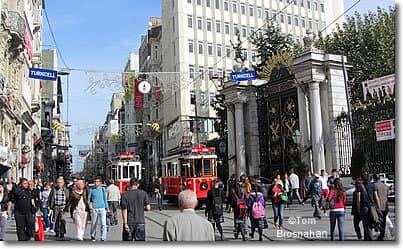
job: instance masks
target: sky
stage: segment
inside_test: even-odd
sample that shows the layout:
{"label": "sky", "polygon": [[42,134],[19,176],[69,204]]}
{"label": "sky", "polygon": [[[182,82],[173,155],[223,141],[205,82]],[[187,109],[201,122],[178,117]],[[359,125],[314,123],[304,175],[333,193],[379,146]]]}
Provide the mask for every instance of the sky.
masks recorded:
{"label": "sky", "polygon": [[[46,0],[45,7],[56,42],[53,41],[46,17],[43,18],[43,49],[56,48],[56,44],[66,64],[64,64],[59,55],[58,64],[58,69],[71,68],[68,78],[69,86],[69,93],[67,98],[67,79],[65,75],[63,81],[64,101],[62,111],[63,121],[67,122],[67,100],[68,98],[68,120],[71,125],[70,130],[73,159],[73,168],[75,172],[82,167],[83,160],[78,155],[79,150],[89,149],[95,129],[103,124],[107,113],[110,107],[111,94],[116,91],[115,85],[109,86],[100,84],[97,80],[114,77],[117,72],[122,72],[127,61],[130,51],[138,54],[141,38],[148,26],[149,17],[161,16],[161,5],[160,0],[117,0],[113,1],[101,0],[60,0],[56,1]],[[376,10],[379,4],[383,9],[395,4],[395,1],[389,0],[376,1],[372,0],[345,0],[345,10],[358,1],[357,5],[346,14],[353,15],[355,11],[365,13]],[[105,74],[103,72],[116,72]]]}

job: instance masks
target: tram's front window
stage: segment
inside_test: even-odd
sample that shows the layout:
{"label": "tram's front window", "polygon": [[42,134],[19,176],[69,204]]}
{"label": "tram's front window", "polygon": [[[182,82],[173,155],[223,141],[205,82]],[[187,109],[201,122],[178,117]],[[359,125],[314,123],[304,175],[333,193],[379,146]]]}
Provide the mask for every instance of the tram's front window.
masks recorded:
{"label": "tram's front window", "polygon": [[129,178],[129,174],[128,176],[129,170],[128,172],[129,166],[126,166],[126,165],[122,167],[123,175],[122,179],[123,178],[127,178],[125,179]]}
{"label": "tram's front window", "polygon": [[210,159],[206,159],[202,162],[204,162],[204,175],[211,175],[212,172],[211,167],[211,161]]}
{"label": "tram's front window", "polygon": [[137,166],[133,165],[129,167],[129,174],[130,178],[134,177],[138,177],[137,176],[135,173],[135,167]]}

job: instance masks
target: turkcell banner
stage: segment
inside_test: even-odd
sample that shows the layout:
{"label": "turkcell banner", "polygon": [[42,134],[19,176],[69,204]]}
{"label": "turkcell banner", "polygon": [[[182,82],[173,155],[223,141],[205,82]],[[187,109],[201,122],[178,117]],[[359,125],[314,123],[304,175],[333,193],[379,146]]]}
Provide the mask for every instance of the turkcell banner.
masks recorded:
{"label": "turkcell banner", "polygon": [[256,71],[252,70],[247,70],[249,71],[233,72],[232,72],[230,76],[231,76],[231,80],[232,82],[243,81],[255,80],[256,78]]}
{"label": "turkcell banner", "polygon": [[56,81],[57,79],[57,71],[48,69],[36,68],[30,68],[29,75],[30,78],[33,78],[43,80]]}

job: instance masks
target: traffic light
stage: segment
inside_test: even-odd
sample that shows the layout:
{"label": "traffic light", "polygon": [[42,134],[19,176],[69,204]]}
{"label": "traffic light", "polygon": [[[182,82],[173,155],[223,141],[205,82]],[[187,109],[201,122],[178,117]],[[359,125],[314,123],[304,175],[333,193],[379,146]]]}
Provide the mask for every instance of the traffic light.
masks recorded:
{"label": "traffic light", "polygon": [[61,122],[55,121],[53,126],[56,131],[58,131],[62,128],[62,124],[60,123]]}

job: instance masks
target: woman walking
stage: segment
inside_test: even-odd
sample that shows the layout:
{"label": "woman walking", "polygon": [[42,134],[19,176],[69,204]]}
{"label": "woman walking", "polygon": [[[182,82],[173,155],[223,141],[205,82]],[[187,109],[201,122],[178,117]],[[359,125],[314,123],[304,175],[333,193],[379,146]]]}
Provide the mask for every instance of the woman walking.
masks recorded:
{"label": "woman walking", "polygon": [[50,182],[46,182],[44,188],[41,195],[42,197],[42,204],[43,218],[45,225],[45,232],[54,232],[52,223],[50,221],[50,216],[51,216],[49,208],[48,203],[49,196],[51,192],[51,184]]}
{"label": "woman walking", "polygon": [[284,207],[286,202],[281,199],[281,195],[286,194],[284,193],[283,192],[283,186],[277,182],[280,182],[276,179],[273,180],[273,184],[272,193],[273,193],[272,198],[272,205],[274,217],[274,223],[276,228],[279,229],[283,226]]}
{"label": "woman walking", "polygon": [[66,206],[66,211],[69,211],[74,223],[75,223],[77,231],[77,240],[82,241],[84,236],[86,223],[87,219],[87,212],[89,212],[89,207],[87,201],[87,196],[85,188],[84,181],[82,180],[78,180],[75,185],[74,190],[70,194],[68,203]]}
{"label": "woman walking", "polygon": [[[285,173],[284,176],[284,180],[283,185],[284,183],[283,189],[284,193],[288,198],[289,201],[290,199],[290,184],[289,177],[287,173]],[[288,200],[285,204],[285,208],[288,208],[288,202],[289,202]]]}
{"label": "woman walking", "polygon": [[345,216],[346,198],[346,194],[344,191],[344,189],[341,181],[340,178],[336,178],[334,184],[334,189],[332,189],[329,193],[327,197],[327,202],[332,202],[332,199],[334,199],[334,205],[330,210],[330,224],[331,240],[335,240],[335,232],[334,234],[335,229],[336,221],[338,225],[339,235],[339,240],[344,240],[344,224]]}
{"label": "woman walking", "polygon": [[262,241],[263,229],[265,229],[267,225],[267,221],[265,215],[265,201],[264,196],[260,189],[259,185],[254,185],[254,192],[253,192],[249,195],[248,204],[248,210],[250,210],[250,212],[251,230],[251,231],[250,235],[252,239],[254,236],[255,229],[257,228],[259,235],[259,241]]}

